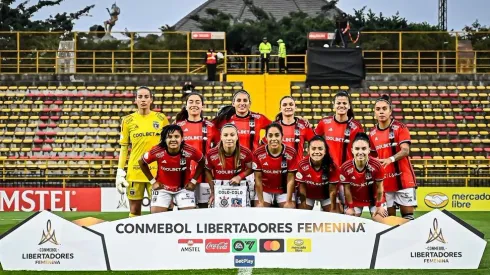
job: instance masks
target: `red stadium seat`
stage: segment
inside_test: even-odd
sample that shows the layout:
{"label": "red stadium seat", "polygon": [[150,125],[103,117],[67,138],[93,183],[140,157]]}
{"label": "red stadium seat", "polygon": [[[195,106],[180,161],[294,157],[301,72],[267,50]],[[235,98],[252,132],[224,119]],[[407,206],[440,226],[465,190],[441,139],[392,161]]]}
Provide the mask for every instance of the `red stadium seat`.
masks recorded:
{"label": "red stadium seat", "polygon": [[54,101],[50,100],[46,100],[45,102],[44,100],[44,105],[50,105],[54,103]]}
{"label": "red stadium seat", "polygon": [[474,152],[483,152],[484,151],[483,148],[475,147],[477,148],[473,148]]}

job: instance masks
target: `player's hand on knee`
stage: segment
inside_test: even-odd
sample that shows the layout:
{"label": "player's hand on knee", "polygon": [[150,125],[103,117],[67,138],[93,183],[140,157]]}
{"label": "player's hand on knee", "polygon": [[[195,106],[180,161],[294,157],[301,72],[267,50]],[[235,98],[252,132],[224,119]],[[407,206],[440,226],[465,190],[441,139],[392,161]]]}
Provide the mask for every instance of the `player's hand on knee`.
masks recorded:
{"label": "player's hand on knee", "polygon": [[185,189],[189,191],[194,191],[196,187],[196,184],[192,183],[193,182],[189,182],[185,185]]}
{"label": "player's hand on knee", "polygon": [[347,215],[349,215],[354,216],[355,214],[355,212],[353,208],[347,208],[346,212],[344,213]]}
{"label": "player's hand on knee", "polygon": [[126,190],[126,187],[130,186],[129,185],[129,184],[126,180],[126,173],[123,169],[119,168],[117,169],[116,178],[116,187],[119,193],[121,194],[125,194]]}

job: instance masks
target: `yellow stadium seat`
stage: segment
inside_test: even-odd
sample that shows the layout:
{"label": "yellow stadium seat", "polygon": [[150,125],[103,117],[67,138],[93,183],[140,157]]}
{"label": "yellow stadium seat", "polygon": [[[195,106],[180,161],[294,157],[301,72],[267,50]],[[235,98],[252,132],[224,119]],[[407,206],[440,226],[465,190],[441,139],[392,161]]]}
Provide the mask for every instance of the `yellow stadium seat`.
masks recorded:
{"label": "yellow stadium seat", "polygon": [[318,86],[311,86],[310,89],[313,90],[318,90],[321,88]]}
{"label": "yellow stadium seat", "polygon": [[299,86],[293,86],[292,85],[291,90],[299,90],[302,88]]}

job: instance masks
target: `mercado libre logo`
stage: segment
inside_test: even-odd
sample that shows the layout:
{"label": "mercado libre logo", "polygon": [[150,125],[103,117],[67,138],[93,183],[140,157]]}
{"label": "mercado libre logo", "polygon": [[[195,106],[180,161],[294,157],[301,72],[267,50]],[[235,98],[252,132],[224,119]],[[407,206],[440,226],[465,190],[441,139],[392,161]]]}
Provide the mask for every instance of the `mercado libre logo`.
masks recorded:
{"label": "mercado libre logo", "polygon": [[449,199],[447,195],[443,193],[439,192],[433,192],[428,194],[427,194],[424,199],[425,204],[429,207],[432,208],[442,208],[446,206],[449,202]]}
{"label": "mercado libre logo", "polygon": [[265,253],[277,253],[284,252],[284,240],[282,239],[260,239],[260,252]]}
{"label": "mercado libre logo", "polygon": [[61,244],[57,238],[55,229],[52,224],[51,220],[47,220],[46,224],[46,228],[42,230],[41,238],[38,244],[39,247],[31,253],[22,253],[22,260],[34,260],[36,265],[49,265],[53,264],[58,265],[62,263],[62,261],[74,259],[74,253],[68,253],[62,252],[62,249],[60,248]]}

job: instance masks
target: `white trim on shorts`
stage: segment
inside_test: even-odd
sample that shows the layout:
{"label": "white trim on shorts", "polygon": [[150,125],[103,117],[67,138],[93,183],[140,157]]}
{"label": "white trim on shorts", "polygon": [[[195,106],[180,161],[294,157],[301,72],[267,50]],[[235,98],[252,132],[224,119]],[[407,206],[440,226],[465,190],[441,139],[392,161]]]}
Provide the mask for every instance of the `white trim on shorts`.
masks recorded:
{"label": "white trim on shorts", "polygon": [[211,193],[210,186],[208,183],[202,182],[204,183],[200,183],[196,186],[195,193],[196,202],[200,204],[209,202],[210,195]]}
{"label": "white trim on shorts", "polygon": [[399,190],[395,192],[385,192],[387,207],[393,207],[395,204],[401,206],[417,206],[416,193],[416,192],[415,188],[408,188],[400,190]]}
{"label": "white trim on shorts", "polygon": [[[263,194],[264,202],[268,203],[272,205],[275,202],[279,203],[283,203],[287,202],[287,193],[278,194],[263,192]],[[292,196],[292,200],[294,203],[295,199],[295,195],[293,192]],[[258,197],[256,193],[255,196],[254,200],[258,201]]]}
{"label": "white trim on shorts", "polygon": [[196,207],[195,198],[195,192],[184,189],[178,192],[171,192],[164,190],[153,190],[151,206],[168,208],[172,200],[174,203],[179,209],[191,207]]}

